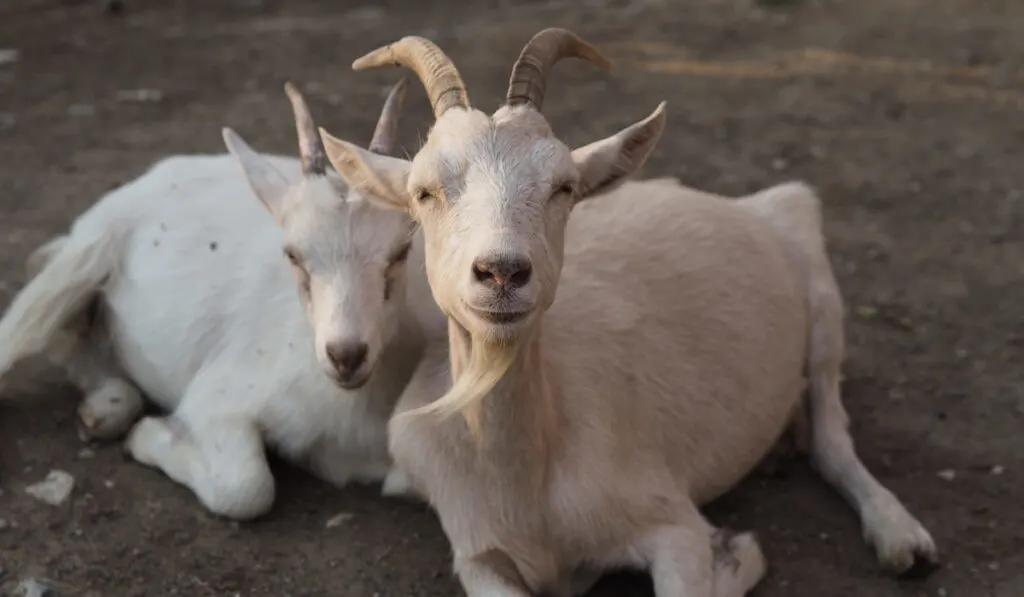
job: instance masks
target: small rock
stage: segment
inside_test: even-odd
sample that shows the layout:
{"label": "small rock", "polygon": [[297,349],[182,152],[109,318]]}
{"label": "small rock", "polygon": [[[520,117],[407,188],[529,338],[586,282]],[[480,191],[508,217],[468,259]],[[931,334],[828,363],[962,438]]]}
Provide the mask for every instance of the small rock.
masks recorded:
{"label": "small rock", "polygon": [[773,169],[777,171],[781,171],[786,169],[788,165],[788,161],[782,158],[777,158],[773,160],[772,165]]}
{"label": "small rock", "polygon": [[163,92],[157,89],[139,88],[141,89],[131,89],[118,91],[117,96],[117,100],[121,102],[160,102],[163,98]]}
{"label": "small rock", "polygon": [[29,578],[19,583],[12,593],[15,597],[59,597],[59,593],[54,589],[46,584],[31,578]]}
{"label": "small rock", "polygon": [[866,305],[860,305],[855,308],[855,311],[858,316],[865,319],[871,319],[877,317],[878,313],[878,309],[872,306]]}
{"label": "small rock", "polygon": [[386,14],[385,9],[378,6],[369,5],[349,10],[344,13],[345,20],[356,20],[379,21],[385,18]]}
{"label": "small rock", "polygon": [[1000,568],[1000,564],[997,562],[992,562],[988,564],[988,569],[991,571],[998,571]]}
{"label": "small rock", "polygon": [[79,451],[78,456],[79,459],[90,459],[95,457],[95,452],[88,448],[84,448]]}
{"label": "small rock", "polygon": [[829,535],[828,534],[823,532],[823,533],[820,534],[819,537],[822,541],[828,541],[829,537]]}
{"label": "small rock", "polygon": [[998,476],[1003,474],[1005,470],[1003,466],[1001,465],[996,465],[992,467],[990,471],[992,475]]}
{"label": "small rock", "polygon": [[20,57],[20,51],[16,49],[7,48],[5,49],[0,49],[0,65],[6,64],[10,64],[18,61]]}
{"label": "small rock", "polygon": [[951,481],[955,480],[956,476],[956,472],[952,469],[945,469],[938,472],[937,475],[940,478],[946,481]]}
{"label": "small rock", "polygon": [[944,588],[940,587],[937,591],[937,595],[940,597],[947,597],[948,595],[948,591]]}
{"label": "small rock", "polygon": [[52,470],[42,482],[28,486],[25,490],[28,494],[37,499],[53,506],[59,506],[66,502],[73,490],[75,482],[74,477],[65,471],[57,470]]}
{"label": "small rock", "polygon": [[0,531],[4,530],[8,528],[8,524],[6,520],[2,519],[0,519]]}
{"label": "small rock", "polygon": [[79,117],[86,117],[95,115],[96,110],[95,106],[91,104],[74,104],[69,106],[67,111],[70,116]]}
{"label": "small rock", "polygon": [[350,513],[344,512],[333,517],[326,522],[325,525],[326,528],[333,528],[338,526],[352,519],[354,515]]}
{"label": "small rock", "polygon": [[114,488],[115,484],[112,480],[105,480],[104,482],[104,486],[108,489],[110,489]]}

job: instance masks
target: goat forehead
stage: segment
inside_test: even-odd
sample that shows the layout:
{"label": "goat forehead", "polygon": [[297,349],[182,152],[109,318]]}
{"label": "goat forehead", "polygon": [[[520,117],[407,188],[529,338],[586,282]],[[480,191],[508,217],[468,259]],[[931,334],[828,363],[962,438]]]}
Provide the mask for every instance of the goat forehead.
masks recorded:
{"label": "goat forehead", "polygon": [[402,214],[377,208],[354,192],[345,197],[335,192],[331,194],[321,192],[300,194],[288,212],[285,227],[286,242],[301,251],[312,267],[335,268],[346,262],[369,263],[386,260],[396,246],[408,240],[411,231],[408,219]]}

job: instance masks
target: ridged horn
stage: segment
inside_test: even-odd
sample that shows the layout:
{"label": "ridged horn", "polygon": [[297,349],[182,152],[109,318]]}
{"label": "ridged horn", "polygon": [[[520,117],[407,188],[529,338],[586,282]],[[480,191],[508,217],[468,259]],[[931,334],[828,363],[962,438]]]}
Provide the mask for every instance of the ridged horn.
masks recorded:
{"label": "ridged horn", "polygon": [[583,59],[604,69],[609,69],[612,63],[595,48],[570,31],[562,28],[549,28],[539,32],[526,44],[513,68],[506,98],[506,105],[515,106],[530,103],[539,112],[542,108],[548,75],[553,65],[563,58],[571,57]]}
{"label": "ridged horn", "polygon": [[408,84],[408,80],[404,77],[393,86],[387,97],[379,118],[372,138],[369,145],[369,151],[383,155],[388,155],[393,151],[398,123],[401,115]]}
{"label": "ridged horn", "polygon": [[460,75],[452,62],[444,52],[432,42],[420,36],[406,36],[398,41],[373,51],[353,62],[352,69],[359,70],[389,66],[404,66],[415,72],[426,90],[437,119],[448,110],[455,107],[467,109],[470,107],[467,91]]}
{"label": "ridged horn", "polygon": [[288,82],[285,85],[285,91],[292,106],[294,114],[303,173],[307,175],[325,175],[327,160],[322,141],[303,96],[292,83]]}

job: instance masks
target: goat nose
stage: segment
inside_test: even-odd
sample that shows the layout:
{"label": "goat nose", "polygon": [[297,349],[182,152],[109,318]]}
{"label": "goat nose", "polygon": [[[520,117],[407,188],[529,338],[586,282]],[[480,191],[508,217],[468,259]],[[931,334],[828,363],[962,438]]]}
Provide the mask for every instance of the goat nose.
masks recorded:
{"label": "goat nose", "polygon": [[353,343],[331,343],[326,348],[326,354],[338,372],[344,375],[350,375],[359,369],[365,361],[368,353],[368,344],[355,342]]}
{"label": "goat nose", "polygon": [[510,290],[525,286],[530,280],[532,273],[532,265],[528,258],[518,255],[495,255],[478,259],[473,264],[473,272],[474,278],[477,282],[489,287]]}

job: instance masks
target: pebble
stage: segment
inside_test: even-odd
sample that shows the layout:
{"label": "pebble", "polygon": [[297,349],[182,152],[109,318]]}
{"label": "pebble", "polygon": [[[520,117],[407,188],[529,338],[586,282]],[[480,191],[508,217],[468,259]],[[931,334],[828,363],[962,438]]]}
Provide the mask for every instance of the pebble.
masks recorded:
{"label": "pebble", "polygon": [[346,20],[355,20],[378,21],[382,20],[386,17],[386,13],[385,9],[377,6],[371,5],[357,8],[347,11],[343,14]]}
{"label": "pebble", "polygon": [[951,481],[955,480],[956,476],[956,472],[952,469],[945,469],[938,472],[937,475],[940,478],[946,481]]}
{"label": "pebble", "polygon": [[352,519],[355,516],[351,513],[343,512],[333,517],[326,522],[325,527],[328,528],[333,528],[338,526]]}
{"label": "pebble", "polygon": [[940,597],[947,597],[948,595],[948,591],[944,588],[940,587],[937,591],[937,595]]}
{"label": "pebble", "polygon": [[996,465],[991,468],[991,474],[996,476],[1001,475],[1006,471],[1002,465]]}
{"label": "pebble", "polygon": [[95,452],[88,448],[82,448],[78,453],[78,459],[90,459],[95,456]]}
{"label": "pebble", "polygon": [[35,579],[29,578],[19,583],[12,593],[15,597],[59,597],[59,593],[51,587]]}
{"label": "pebble", "polygon": [[95,106],[90,104],[73,104],[68,107],[67,111],[70,116],[81,117],[93,116],[95,114],[96,110]]}
{"label": "pebble", "polygon": [[105,480],[104,482],[104,486],[108,489],[110,489],[114,488],[115,484],[112,480]]}
{"label": "pebble", "polygon": [[20,51],[16,49],[7,48],[5,49],[0,49],[0,64],[10,64],[18,61],[20,57]]}
{"label": "pebble", "polygon": [[4,519],[0,519],[0,531],[5,530],[9,526],[6,520]]}
{"label": "pebble", "polygon": [[139,88],[141,89],[130,89],[117,91],[117,100],[123,102],[158,102],[162,100],[164,96],[162,91],[157,89]]}
{"label": "pebble", "polygon": [[75,483],[74,477],[65,471],[57,470],[51,470],[44,481],[28,486],[25,490],[27,494],[45,503],[55,506],[59,506],[65,503],[72,493]]}

